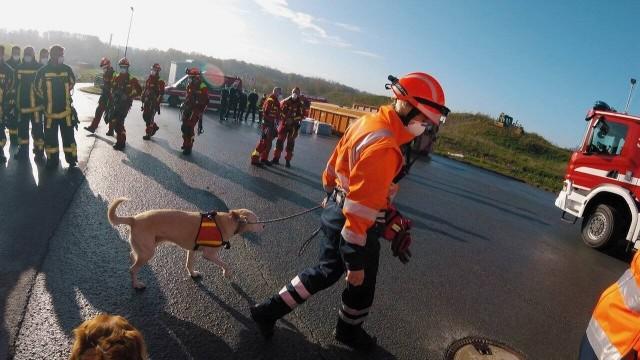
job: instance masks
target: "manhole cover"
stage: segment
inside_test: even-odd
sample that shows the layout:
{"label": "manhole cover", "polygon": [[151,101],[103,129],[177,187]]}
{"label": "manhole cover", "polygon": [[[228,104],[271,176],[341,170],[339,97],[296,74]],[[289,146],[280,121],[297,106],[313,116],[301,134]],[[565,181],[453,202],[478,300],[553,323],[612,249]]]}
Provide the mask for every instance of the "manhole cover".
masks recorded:
{"label": "manhole cover", "polygon": [[468,337],[463,339],[456,341],[448,347],[445,356],[445,360],[526,360],[525,356],[518,351],[503,343],[489,339],[478,337]]}

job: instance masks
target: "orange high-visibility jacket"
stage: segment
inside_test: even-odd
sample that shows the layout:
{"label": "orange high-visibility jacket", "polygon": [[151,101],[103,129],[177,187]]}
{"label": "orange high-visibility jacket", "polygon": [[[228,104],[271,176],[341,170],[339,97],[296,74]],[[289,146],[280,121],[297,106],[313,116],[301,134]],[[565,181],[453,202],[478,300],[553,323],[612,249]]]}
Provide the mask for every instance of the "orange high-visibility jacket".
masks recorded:
{"label": "orange high-visibility jacket", "polygon": [[600,360],[620,359],[627,355],[631,350],[640,351],[640,260],[638,251],[634,257],[630,267],[615,284],[611,285],[601,296],[596,306],[586,332],[587,337],[595,353]]}
{"label": "orange high-visibility jacket", "polygon": [[388,209],[389,203],[389,192],[394,178],[402,168],[403,158],[400,146],[412,140],[414,136],[407,131],[400,118],[391,106],[382,106],[378,113],[365,115],[350,126],[339,142],[330,158],[323,175],[323,184],[326,192],[332,192],[336,187],[347,194],[343,209],[346,221],[341,233],[346,243],[341,249],[348,270],[362,270],[362,258],[368,230],[374,223],[382,210]]}

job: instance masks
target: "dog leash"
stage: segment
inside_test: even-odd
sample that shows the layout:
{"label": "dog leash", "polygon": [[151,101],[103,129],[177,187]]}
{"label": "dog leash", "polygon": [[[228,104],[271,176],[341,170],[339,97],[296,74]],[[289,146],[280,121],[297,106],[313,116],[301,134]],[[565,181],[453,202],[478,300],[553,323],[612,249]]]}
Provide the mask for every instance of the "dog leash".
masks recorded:
{"label": "dog leash", "polygon": [[299,257],[303,254],[306,249],[306,248],[311,241],[313,239],[314,239],[321,230],[321,227],[318,227],[303,243],[299,249],[298,253],[298,257]]}
{"label": "dog leash", "polygon": [[253,222],[246,222],[246,224],[265,224],[278,222],[288,220],[297,217],[301,216],[319,209],[322,208],[322,205],[319,205],[312,208],[287,216],[279,218],[264,220]]}

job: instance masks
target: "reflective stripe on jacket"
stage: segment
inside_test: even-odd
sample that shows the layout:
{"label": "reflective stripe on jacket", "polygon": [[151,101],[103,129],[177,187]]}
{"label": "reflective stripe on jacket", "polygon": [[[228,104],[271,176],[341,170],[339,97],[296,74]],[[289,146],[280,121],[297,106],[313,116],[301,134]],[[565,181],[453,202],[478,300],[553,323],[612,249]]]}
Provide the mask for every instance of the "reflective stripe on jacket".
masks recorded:
{"label": "reflective stripe on jacket", "polygon": [[639,284],[640,276],[640,251],[634,257],[630,267],[619,279],[616,283],[610,286],[601,296],[596,306],[586,332],[588,340],[599,360],[606,360],[621,359],[633,350],[640,351],[640,288]]}
{"label": "reflective stripe on jacket", "polygon": [[264,103],[263,108],[263,113],[264,121],[273,123],[279,119],[280,115],[280,103],[275,94],[271,94]]}
{"label": "reflective stripe on jacket", "polygon": [[399,117],[391,106],[382,106],[378,113],[363,116],[349,127],[332,154],[323,175],[323,184],[325,191],[330,192],[337,187],[347,194],[343,209],[346,221],[341,233],[347,244],[342,250],[348,270],[357,270],[362,268],[362,254],[366,243],[367,231],[374,223],[380,211],[389,208],[389,190],[395,177],[402,167],[403,157],[400,147],[415,137],[406,130]]}
{"label": "reflective stripe on jacket", "polygon": [[54,64],[50,61],[47,65],[43,66],[37,73],[33,84],[35,93],[42,105],[46,116],[52,119],[68,118],[71,113],[71,106],[72,100],[71,95],[71,91],[75,85],[75,77],[71,68],[64,64]]}

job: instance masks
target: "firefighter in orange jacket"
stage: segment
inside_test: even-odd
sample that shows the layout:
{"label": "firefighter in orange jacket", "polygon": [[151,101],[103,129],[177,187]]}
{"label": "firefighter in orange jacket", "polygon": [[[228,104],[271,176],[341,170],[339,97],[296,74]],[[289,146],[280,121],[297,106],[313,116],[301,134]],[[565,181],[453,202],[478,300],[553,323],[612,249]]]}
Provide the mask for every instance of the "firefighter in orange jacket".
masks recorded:
{"label": "firefighter in orange jacket", "polygon": [[[109,59],[105,57],[103,57],[100,62],[100,66],[103,71],[101,93],[95,113],[94,118],[90,126],[84,127],[84,129],[92,133],[94,133],[98,126],[101,119],[111,100],[111,87],[113,82],[114,70]],[[113,136],[113,129],[107,118],[105,120],[108,124],[108,129],[107,136]]]}
{"label": "firefighter in orange jacket", "polygon": [[182,108],[182,124],[181,129],[183,136],[183,154],[187,155],[191,154],[194,141],[195,130],[195,126],[201,119],[209,103],[208,90],[207,85],[202,81],[200,71],[196,68],[190,68],[186,72],[190,79],[190,82],[187,88],[187,93],[185,101]]}
{"label": "firefighter in orange jacket", "polygon": [[628,270],[612,285],[602,294],[594,310],[580,347],[579,360],[603,360],[636,359],[640,349],[640,252],[637,252],[634,257]]}
{"label": "firefighter in orange jacket", "polygon": [[280,118],[281,111],[279,97],[281,96],[282,92],[281,88],[275,87],[270,95],[264,103],[263,108],[263,122],[261,128],[261,137],[256,147],[251,156],[251,165],[260,165],[265,164],[271,166],[271,163],[268,159],[273,140],[276,134],[276,123]]}
{"label": "firefighter in orange jacket", "polygon": [[127,58],[123,58],[118,62],[119,70],[119,74],[113,78],[112,85],[112,99],[108,113],[109,121],[116,133],[116,144],[112,145],[115,150],[123,150],[126,142],[126,130],[124,125],[126,117],[132,105],[133,99],[137,96],[141,94],[141,88],[137,79],[129,74],[130,63]]}
{"label": "firefighter in orange jacket", "polygon": [[142,104],[143,118],[146,124],[146,135],[142,137],[145,140],[149,140],[156,133],[159,128],[155,122],[154,119],[156,113],[160,114],[160,105],[164,92],[165,82],[158,77],[162,67],[156,62],[151,68],[151,72],[146,81],[144,89],[141,98]]}
{"label": "firefighter in orange jacket", "polygon": [[278,136],[272,164],[279,164],[279,159],[283,150],[285,139],[287,142],[285,159],[287,168],[290,167],[290,162],[292,158],[295,144],[295,140],[297,137],[301,122],[304,116],[304,104],[300,95],[300,89],[296,86],[292,91],[291,96],[282,101],[281,108],[281,120],[278,129]]}
{"label": "firefighter in orange jacket", "polygon": [[412,224],[394,208],[391,203],[397,189],[395,184],[403,173],[404,159],[400,147],[423,133],[429,123],[438,124],[449,111],[445,106],[444,92],[436,79],[425,73],[411,73],[400,79],[390,76],[391,83],[386,87],[393,90],[395,97],[393,106],[383,106],[378,113],[366,115],[349,127],[331,156],[322,177],[324,189],[327,193],[321,218],[322,229],[325,235],[321,245],[319,264],[302,271],[276,294],[266,301],[251,308],[251,315],[263,336],[268,338],[272,335],[276,320],[287,314],[314,294],[335,284],[346,271],[347,286],[342,295],[342,301],[334,334],[337,340],[355,349],[366,351],[371,350],[376,344],[376,339],[361,329],[373,303],[378,266],[380,245],[377,239],[381,236],[390,241],[393,254],[404,263],[409,262],[411,237],[409,231]]}

